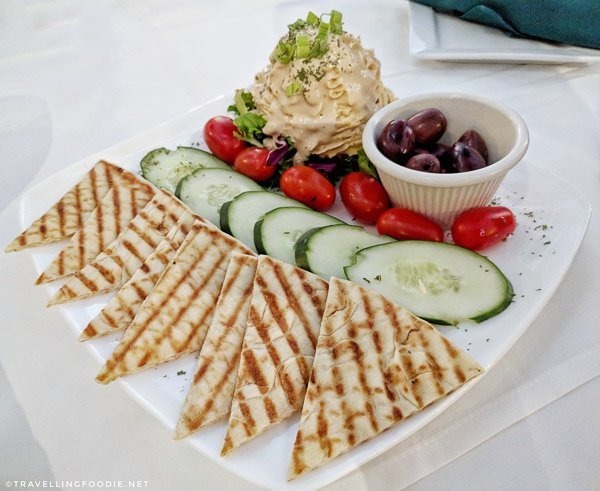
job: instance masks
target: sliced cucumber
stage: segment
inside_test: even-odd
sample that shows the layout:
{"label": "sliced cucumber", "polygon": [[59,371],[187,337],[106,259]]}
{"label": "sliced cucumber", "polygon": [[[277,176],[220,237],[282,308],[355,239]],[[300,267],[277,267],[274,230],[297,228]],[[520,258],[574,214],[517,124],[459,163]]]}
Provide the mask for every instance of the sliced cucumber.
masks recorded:
{"label": "sliced cucumber", "polygon": [[251,179],[232,170],[220,169],[199,169],[181,180],[176,189],[176,195],[196,213],[219,226],[219,214],[221,206],[243,192],[264,190],[261,186]]}
{"label": "sliced cucumber", "polygon": [[249,191],[239,195],[231,201],[222,206],[220,214],[220,224],[222,230],[232,235],[250,247],[255,249],[254,238],[254,224],[263,217],[264,214],[277,208],[284,207],[295,207],[308,208],[304,204],[283,195],[272,192],[264,191]]}
{"label": "sliced cucumber", "polygon": [[451,244],[421,241],[399,241],[363,249],[354,255],[353,264],[344,268],[347,278],[381,293],[391,300],[405,307],[417,315],[434,323],[452,325],[467,319],[480,322],[502,312],[511,303],[513,291],[510,282],[498,268],[486,258],[474,252]]}
{"label": "sliced cucumber", "polygon": [[295,257],[294,246],[299,237],[309,230],[314,228],[343,223],[337,218],[306,208],[285,207],[275,209],[265,214],[263,218],[254,225],[254,242],[259,253],[266,254],[291,264],[295,264]]}
{"label": "sliced cucumber", "polygon": [[367,232],[360,226],[341,224],[337,224],[310,230],[301,236],[295,244],[295,260],[297,265],[319,275],[328,281],[333,276],[345,279],[344,267],[350,265],[352,256],[359,250],[372,246],[390,242],[395,240],[388,236],[376,236]]}
{"label": "sliced cucumber", "polygon": [[217,168],[230,169],[228,165],[213,155],[197,148],[179,146],[176,150],[170,150],[166,148],[158,148],[149,152],[141,161],[140,166],[143,177],[158,187],[165,189],[173,193],[177,185],[182,178],[201,168]]}

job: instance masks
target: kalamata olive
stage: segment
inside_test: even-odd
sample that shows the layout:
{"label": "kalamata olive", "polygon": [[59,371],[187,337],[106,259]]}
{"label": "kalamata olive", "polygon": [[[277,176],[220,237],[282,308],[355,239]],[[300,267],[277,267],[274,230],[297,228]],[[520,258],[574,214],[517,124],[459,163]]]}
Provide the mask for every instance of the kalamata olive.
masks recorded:
{"label": "kalamata olive", "polygon": [[447,121],[444,115],[440,110],[433,108],[428,108],[417,113],[408,118],[407,123],[413,128],[415,136],[415,140],[417,143],[428,144],[435,143],[441,138],[447,127]]}
{"label": "kalamata olive", "polygon": [[379,136],[377,143],[379,150],[387,157],[397,163],[404,163],[408,155],[412,150],[415,142],[413,129],[403,120],[393,120],[386,125]]}
{"label": "kalamata olive", "polygon": [[482,156],[476,150],[462,142],[456,142],[451,149],[453,160],[453,165],[458,172],[463,172],[475,170],[485,167],[486,163]]}
{"label": "kalamata olive", "polygon": [[406,167],[415,170],[433,173],[441,173],[441,166],[439,161],[434,155],[427,153],[421,153],[413,156],[407,161]]}
{"label": "kalamata olive", "polygon": [[423,147],[416,147],[414,151],[416,155],[417,154],[423,154],[425,153],[434,155],[438,160],[440,164],[442,173],[451,173],[456,172],[453,166],[451,148],[449,145],[443,144],[438,142],[434,144]]}
{"label": "kalamata olive", "polygon": [[462,135],[458,141],[464,143],[468,145],[477,151],[484,159],[487,165],[489,157],[487,146],[482,136],[475,130],[468,130]]}

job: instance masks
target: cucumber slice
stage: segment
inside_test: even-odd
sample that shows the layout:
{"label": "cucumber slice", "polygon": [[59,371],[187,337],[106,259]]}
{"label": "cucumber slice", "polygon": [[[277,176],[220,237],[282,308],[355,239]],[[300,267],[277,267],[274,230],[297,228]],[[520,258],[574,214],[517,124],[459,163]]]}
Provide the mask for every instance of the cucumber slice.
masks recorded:
{"label": "cucumber slice", "polygon": [[308,208],[304,204],[283,195],[266,191],[249,191],[239,195],[233,200],[223,205],[220,214],[220,221],[221,229],[256,250],[254,242],[254,224],[263,217],[264,214],[277,208],[284,207],[293,207]]}
{"label": "cucumber slice", "polygon": [[141,161],[140,165],[142,176],[149,181],[158,187],[173,193],[177,185],[182,178],[201,168],[216,168],[231,169],[228,165],[213,155],[197,148],[179,146],[176,150],[170,150],[166,148],[158,148],[149,152]]}
{"label": "cucumber slice", "polygon": [[390,242],[395,240],[388,236],[375,236],[365,231],[363,227],[343,224],[337,224],[306,231],[295,244],[295,260],[297,265],[319,275],[328,281],[333,276],[345,279],[344,267],[350,265],[352,256],[359,250],[372,246]]}
{"label": "cucumber slice", "polygon": [[243,192],[263,190],[261,186],[251,179],[232,170],[220,169],[199,169],[181,180],[176,189],[176,195],[196,213],[218,226],[219,222],[219,214],[221,206]]}
{"label": "cucumber slice", "polygon": [[314,228],[343,223],[337,218],[307,208],[283,207],[271,211],[265,214],[263,218],[254,225],[254,242],[259,253],[266,254],[291,264],[295,264],[295,257],[294,246],[299,237],[309,230]]}
{"label": "cucumber slice", "polygon": [[496,315],[506,309],[512,300],[513,292],[510,282],[498,268],[486,258],[472,251],[451,244],[421,241],[399,241],[363,249],[354,255],[353,264],[344,268],[348,279],[381,293],[391,300],[405,307],[420,317],[437,324],[454,325],[465,319],[480,322]]}

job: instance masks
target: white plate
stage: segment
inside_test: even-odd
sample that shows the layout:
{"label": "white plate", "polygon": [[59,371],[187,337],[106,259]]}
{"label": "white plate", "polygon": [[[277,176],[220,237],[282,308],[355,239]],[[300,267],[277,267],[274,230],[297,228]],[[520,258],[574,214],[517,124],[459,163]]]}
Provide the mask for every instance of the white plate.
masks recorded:
{"label": "white plate", "polygon": [[600,61],[600,51],[566,45],[556,45],[532,40],[509,37],[497,29],[464,21],[450,15],[437,13],[432,8],[416,3],[410,2],[410,54],[417,58],[428,60],[452,61],[492,62],[559,64],[564,63],[587,63]]}
{"label": "white plate", "polygon": [[[512,282],[515,290],[515,302],[505,312],[479,325],[472,324],[442,329],[443,333],[468,352],[488,369],[498,361],[522,334],[547,302],[565,274],[584,236],[590,214],[590,203],[580,192],[563,180],[528,162],[524,162],[508,175],[498,194],[498,199],[516,213],[519,225],[513,237],[489,251],[488,255],[505,273]],[[192,446],[230,471],[254,483],[265,487],[283,489],[317,488],[336,480],[403,440],[437,416],[474,384],[471,383],[426,410],[322,467],[291,483],[286,482],[287,469],[299,418],[295,417],[260,436],[225,459],[219,455],[226,428],[225,422],[213,425],[186,439]],[[50,177],[27,191],[20,201],[20,220],[24,228],[45,211],[99,159],[104,158],[132,170],[137,169],[141,158],[147,151],[162,146],[188,145],[201,142],[201,129],[205,121],[214,115],[223,114],[229,101],[224,98],[219,98],[163,125],[92,156]],[[175,426],[196,364],[194,356],[187,357],[119,380],[120,384],[149,411],[172,430]],[[109,294],[58,307],[77,335],[107,302]],[[120,336],[115,334],[85,344],[100,362],[104,361],[115,347]],[[38,271],[42,271],[62,247],[62,243],[28,250]],[[58,288],[58,283],[45,286],[52,295]],[[345,216],[340,204],[336,215]]]}

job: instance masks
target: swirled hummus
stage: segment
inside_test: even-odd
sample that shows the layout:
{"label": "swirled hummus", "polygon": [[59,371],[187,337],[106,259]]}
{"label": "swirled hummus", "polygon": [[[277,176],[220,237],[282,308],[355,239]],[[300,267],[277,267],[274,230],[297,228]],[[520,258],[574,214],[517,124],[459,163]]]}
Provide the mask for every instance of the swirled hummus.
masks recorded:
{"label": "swirled hummus", "polygon": [[341,22],[336,30],[334,23],[326,24],[320,20],[312,23],[298,21],[290,27],[289,33],[283,37],[270,57],[270,64],[261,72],[256,75],[255,83],[250,89],[257,109],[265,118],[267,122],[262,131],[273,138],[288,137],[292,139],[297,150],[295,161],[302,161],[312,154],[328,158],[343,154],[352,155],[360,148],[363,128],[372,114],[392,100],[394,95],[381,83],[379,61],[375,58],[373,50],[363,48],[359,39],[341,30]]}

